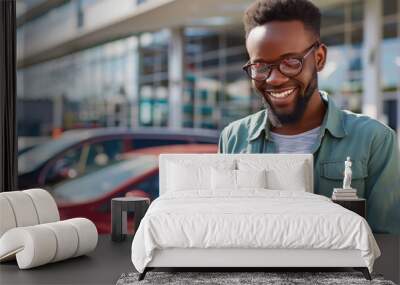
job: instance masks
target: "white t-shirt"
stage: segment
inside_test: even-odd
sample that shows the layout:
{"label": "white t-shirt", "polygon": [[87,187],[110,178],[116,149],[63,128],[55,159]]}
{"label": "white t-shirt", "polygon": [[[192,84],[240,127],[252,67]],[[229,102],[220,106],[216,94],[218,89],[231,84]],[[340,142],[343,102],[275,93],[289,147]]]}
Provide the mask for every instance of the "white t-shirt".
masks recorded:
{"label": "white t-shirt", "polygon": [[308,154],[312,153],[313,146],[314,146],[318,138],[320,131],[320,127],[318,127],[313,129],[306,132],[295,135],[285,135],[279,134],[272,132],[271,133],[272,138],[276,145],[278,153],[289,153]]}

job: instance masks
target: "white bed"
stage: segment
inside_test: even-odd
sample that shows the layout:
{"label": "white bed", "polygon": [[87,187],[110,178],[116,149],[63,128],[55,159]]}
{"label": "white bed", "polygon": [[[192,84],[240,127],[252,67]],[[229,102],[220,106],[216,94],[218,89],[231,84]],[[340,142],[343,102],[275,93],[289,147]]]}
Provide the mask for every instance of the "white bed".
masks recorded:
{"label": "white bed", "polygon": [[[367,279],[372,270],[374,261],[379,256],[380,252],[367,223],[362,217],[332,202],[328,198],[313,194],[313,155],[251,154],[224,155],[210,154],[160,155],[160,197],[153,202],[141,223],[132,243],[132,262],[143,278],[146,271],[156,267],[345,267],[361,268]],[[230,185],[227,173],[234,176],[235,185]],[[262,180],[264,173],[266,181],[264,187],[259,186]],[[213,172],[210,176],[209,166],[213,166]]]}

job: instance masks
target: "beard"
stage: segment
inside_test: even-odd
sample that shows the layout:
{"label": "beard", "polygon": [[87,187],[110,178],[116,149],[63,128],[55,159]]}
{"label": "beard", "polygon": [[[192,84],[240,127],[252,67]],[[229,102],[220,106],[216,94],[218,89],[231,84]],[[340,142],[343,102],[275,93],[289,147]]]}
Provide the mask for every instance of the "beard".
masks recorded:
{"label": "beard", "polygon": [[[282,125],[288,124],[292,124],[297,122],[301,119],[314,92],[318,86],[317,71],[318,70],[314,69],[311,81],[309,83],[305,89],[303,93],[299,93],[297,97],[296,103],[293,111],[289,114],[281,114],[277,112],[274,108],[263,95],[261,97],[263,101],[263,106],[267,109],[268,113],[268,120],[271,125],[276,128],[282,127]],[[301,82],[297,81],[298,80],[292,79],[295,81],[301,86]],[[257,90],[258,94],[260,92]]]}

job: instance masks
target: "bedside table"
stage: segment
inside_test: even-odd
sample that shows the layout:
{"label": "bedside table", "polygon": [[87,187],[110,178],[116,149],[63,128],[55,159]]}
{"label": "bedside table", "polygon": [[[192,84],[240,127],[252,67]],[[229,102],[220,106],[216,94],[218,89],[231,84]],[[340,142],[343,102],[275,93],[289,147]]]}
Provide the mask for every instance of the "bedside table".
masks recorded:
{"label": "bedside table", "polygon": [[333,202],[342,206],[343,207],[356,213],[364,218],[366,218],[366,200],[363,198],[355,198],[357,199],[345,200],[340,200],[332,199]]}
{"label": "bedside table", "polygon": [[136,229],[137,229],[149,206],[150,202],[150,198],[134,197],[120,197],[118,198],[113,198],[111,201],[111,221],[112,219],[111,235],[112,241],[122,241],[126,239],[127,233],[127,212],[134,212],[134,222]]}

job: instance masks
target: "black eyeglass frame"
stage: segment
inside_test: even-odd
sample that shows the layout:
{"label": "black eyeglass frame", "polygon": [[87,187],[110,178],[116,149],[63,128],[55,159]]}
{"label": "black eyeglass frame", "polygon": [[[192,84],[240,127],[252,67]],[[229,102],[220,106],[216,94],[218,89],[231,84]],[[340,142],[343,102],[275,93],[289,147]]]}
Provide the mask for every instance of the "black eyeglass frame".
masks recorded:
{"label": "black eyeglass frame", "polygon": [[[254,63],[250,63],[250,61],[247,62],[242,68],[251,79],[257,81],[261,82],[264,81],[269,78],[272,72],[273,68],[277,68],[280,73],[287,77],[291,78],[295,77],[301,73],[303,69],[304,63],[305,58],[316,48],[317,48],[322,44],[318,41],[315,41],[314,43],[303,52],[301,52],[305,55],[301,55],[289,56],[279,60],[275,63],[267,64],[269,63],[261,62],[261,63],[265,64],[267,68],[269,68],[268,72],[263,75],[265,75],[263,79],[255,79],[251,76],[251,72],[250,70],[251,66],[258,64],[260,64],[260,62]],[[296,59],[300,61],[301,66],[299,70],[296,74],[292,75],[288,75],[284,72],[281,71],[280,66],[280,65],[284,59],[285,61],[287,58]]]}

